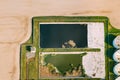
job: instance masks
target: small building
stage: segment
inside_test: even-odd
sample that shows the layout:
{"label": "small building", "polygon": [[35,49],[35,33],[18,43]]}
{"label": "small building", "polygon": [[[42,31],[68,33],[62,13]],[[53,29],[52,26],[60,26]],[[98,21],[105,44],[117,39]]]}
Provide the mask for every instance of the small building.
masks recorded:
{"label": "small building", "polygon": [[35,47],[31,47],[31,51],[29,52],[34,53],[36,52],[36,48]]}
{"label": "small building", "polygon": [[113,58],[116,62],[120,62],[120,49],[118,50],[113,54]]}
{"label": "small building", "polygon": [[36,48],[31,46],[30,49],[30,51],[26,53],[27,60],[28,59],[30,59],[35,57],[36,49]]}
{"label": "small building", "polygon": [[116,64],[118,65],[115,65],[113,69],[115,75],[116,74],[118,77],[120,74],[120,63]]}

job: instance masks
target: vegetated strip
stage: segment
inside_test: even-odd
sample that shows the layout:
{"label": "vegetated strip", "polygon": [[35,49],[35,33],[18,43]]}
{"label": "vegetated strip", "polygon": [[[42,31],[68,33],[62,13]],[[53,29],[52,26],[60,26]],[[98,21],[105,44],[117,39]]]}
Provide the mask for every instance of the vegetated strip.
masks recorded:
{"label": "vegetated strip", "polygon": [[39,51],[42,52],[79,52],[77,51],[82,52],[100,52],[102,50],[99,48],[40,48]]}

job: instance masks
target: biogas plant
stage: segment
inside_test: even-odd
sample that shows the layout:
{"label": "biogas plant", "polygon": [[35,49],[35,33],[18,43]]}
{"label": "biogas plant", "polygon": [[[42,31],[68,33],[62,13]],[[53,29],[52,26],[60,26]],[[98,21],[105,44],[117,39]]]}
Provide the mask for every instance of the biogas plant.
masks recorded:
{"label": "biogas plant", "polygon": [[27,42],[21,45],[21,61],[20,65],[21,75],[20,74],[21,79],[41,79],[39,80],[44,79],[51,80],[55,79],[56,80],[58,79],[63,80],[67,79],[90,80],[119,80],[120,70],[120,49],[119,51],[120,45],[120,30],[113,28],[108,18],[103,16],[89,16],[85,17],[77,16],[41,16],[39,17],[33,17],[32,22],[32,31],[31,36]]}

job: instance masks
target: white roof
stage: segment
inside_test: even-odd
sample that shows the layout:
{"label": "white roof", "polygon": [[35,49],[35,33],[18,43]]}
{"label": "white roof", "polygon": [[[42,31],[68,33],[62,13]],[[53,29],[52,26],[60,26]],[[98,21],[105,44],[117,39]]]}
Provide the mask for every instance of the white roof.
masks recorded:
{"label": "white roof", "polygon": [[36,48],[35,47],[31,47],[31,52],[35,52],[34,53],[36,52]]}
{"label": "white roof", "polygon": [[116,48],[120,48],[120,35],[118,35],[113,41],[113,46]]}
{"label": "white roof", "polygon": [[118,63],[118,64],[114,66],[113,70],[115,74],[119,76],[120,74],[120,63]]}
{"label": "white roof", "polygon": [[113,54],[113,58],[116,62],[120,62],[120,49],[118,50]]}

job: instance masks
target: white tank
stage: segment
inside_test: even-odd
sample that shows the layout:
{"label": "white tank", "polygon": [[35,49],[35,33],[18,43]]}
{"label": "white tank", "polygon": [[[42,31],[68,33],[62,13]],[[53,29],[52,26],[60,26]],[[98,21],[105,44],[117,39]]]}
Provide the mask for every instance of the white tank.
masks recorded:
{"label": "white tank", "polygon": [[113,41],[113,46],[118,49],[119,47],[120,49],[120,35],[118,35]]}
{"label": "white tank", "polygon": [[120,49],[116,51],[113,55],[113,57],[114,61],[119,62],[120,62]]}
{"label": "white tank", "polygon": [[118,64],[114,66],[113,70],[114,74],[116,74],[118,77],[120,74],[120,63],[118,63]]}

